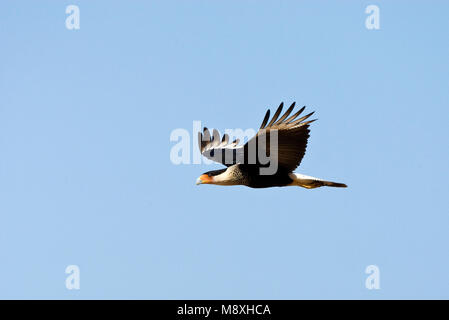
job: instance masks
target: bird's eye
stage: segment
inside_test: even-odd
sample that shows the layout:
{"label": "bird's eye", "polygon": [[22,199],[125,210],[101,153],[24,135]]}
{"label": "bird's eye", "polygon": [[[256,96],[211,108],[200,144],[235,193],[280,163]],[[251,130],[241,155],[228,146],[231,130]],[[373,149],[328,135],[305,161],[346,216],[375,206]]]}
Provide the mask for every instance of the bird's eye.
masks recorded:
{"label": "bird's eye", "polygon": [[214,150],[211,150],[210,155],[212,157],[214,157]]}

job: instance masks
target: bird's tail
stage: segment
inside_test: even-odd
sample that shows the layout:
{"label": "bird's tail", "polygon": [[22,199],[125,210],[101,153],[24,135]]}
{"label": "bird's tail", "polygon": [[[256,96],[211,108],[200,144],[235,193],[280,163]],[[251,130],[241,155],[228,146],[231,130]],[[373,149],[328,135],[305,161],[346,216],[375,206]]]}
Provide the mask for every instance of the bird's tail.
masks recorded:
{"label": "bird's tail", "polygon": [[299,186],[310,189],[324,186],[335,187],[341,187],[345,188],[348,186],[345,184],[336,182],[328,181],[313,177],[301,174],[295,173],[291,173],[289,177],[293,179],[293,182],[289,185],[294,186]]}

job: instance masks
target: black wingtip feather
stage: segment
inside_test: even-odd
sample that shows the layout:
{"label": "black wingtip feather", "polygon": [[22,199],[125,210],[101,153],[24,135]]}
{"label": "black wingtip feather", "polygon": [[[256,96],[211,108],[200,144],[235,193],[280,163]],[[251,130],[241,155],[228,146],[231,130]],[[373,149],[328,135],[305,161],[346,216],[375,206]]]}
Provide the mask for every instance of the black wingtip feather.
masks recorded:
{"label": "black wingtip feather", "polygon": [[260,129],[263,129],[267,123],[270,116],[270,109],[268,109],[262,123],[260,127]]}
{"label": "black wingtip feather", "polygon": [[284,114],[281,118],[274,123],[274,125],[278,125],[278,124],[282,123],[283,120],[289,116],[289,115],[293,110],[295,106],[296,102],[293,102],[292,104]]}
{"label": "black wingtip feather", "polygon": [[282,111],[284,103],[282,101],[278,108],[273,117],[267,126],[269,127],[275,123],[275,122],[279,116]]}
{"label": "black wingtip feather", "polygon": [[286,123],[290,123],[294,121],[305,109],[305,106],[304,106],[293,115],[284,121]]}

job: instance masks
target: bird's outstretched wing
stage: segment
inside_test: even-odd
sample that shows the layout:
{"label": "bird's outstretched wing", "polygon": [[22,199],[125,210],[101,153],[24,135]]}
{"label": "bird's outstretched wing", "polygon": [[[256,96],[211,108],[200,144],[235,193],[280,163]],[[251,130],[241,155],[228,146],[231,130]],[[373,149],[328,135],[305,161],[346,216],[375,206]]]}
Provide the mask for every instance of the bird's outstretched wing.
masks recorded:
{"label": "bird's outstretched wing", "polygon": [[234,140],[233,142],[229,142],[229,135],[225,133],[221,139],[218,131],[214,129],[211,136],[209,129],[205,127],[202,134],[200,131],[198,134],[198,142],[200,151],[202,155],[213,161],[229,166],[243,161],[243,147],[241,144],[239,147],[239,139]]}
{"label": "bird's outstretched wing", "polygon": [[[238,145],[239,139],[229,142],[229,136],[225,133],[221,139],[219,132],[214,129],[211,136],[209,129],[204,128],[203,133],[198,132],[198,143],[202,155],[213,161],[229,166],[238,163],[265,165],[259,158],[260,154],[267,156],[273,155],[273,151],[277,156],[278,166],[288,171],[293,171],[300,163],[305,153],[307,145],[307,140],[309,136],[309,124],[315,120],[306,121],[314,112],[310,113],[300,118],[298,118],[305,108],[303,107],[293,115],[289,117],[295,106],[294,102],[280,118],[283,107],[282,102],[268,124],[270,116],[270,110],[267,111],[263,121],[257,134],[244,145]],[[272,137],[277,136],[277,143],[271,141]]]}
{"label": "bird's outstretched wing", "polygon": [[[277,153],[278,166],[290,172],[298,167],[305,153],[310,130],[308,125],[317,119],[306,121],[314,112],[298,118],[306,107],[303,107],[295,113],[289,117],[295,106],[295,101],[280,118],[283,106],[282,102],[269,122],[270,110],[267,111],[259,130],[253,138],[245,144],[244,149],[245,159],[252,152],[251,145],[257,145],[257,150],[263,148],[262,152],[256,151],[259,153],[267,155],[273,154],[273,152]],[[271,137],[275,130],[277,134],[277,147],[275,140],[271,143]]]}

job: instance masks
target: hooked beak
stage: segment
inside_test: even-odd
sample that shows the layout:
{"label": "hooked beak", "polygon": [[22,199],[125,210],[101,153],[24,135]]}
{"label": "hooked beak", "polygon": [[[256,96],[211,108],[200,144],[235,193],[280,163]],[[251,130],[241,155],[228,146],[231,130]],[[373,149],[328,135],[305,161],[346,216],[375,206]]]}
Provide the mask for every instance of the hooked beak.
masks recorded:
{"label": "hooked beak", "polygon": [[209,176],[206,174],[202,174],[196,181],[196,185],[203,184],[209,184],[213,183],[213,178]]}

